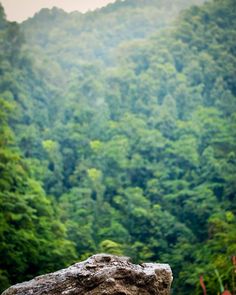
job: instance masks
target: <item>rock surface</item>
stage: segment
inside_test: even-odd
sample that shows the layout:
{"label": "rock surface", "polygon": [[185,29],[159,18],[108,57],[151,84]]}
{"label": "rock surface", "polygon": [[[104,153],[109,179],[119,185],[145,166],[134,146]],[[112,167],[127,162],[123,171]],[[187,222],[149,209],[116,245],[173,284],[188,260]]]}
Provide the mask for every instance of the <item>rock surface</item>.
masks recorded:
{"label": "rock surface", "polygon": [[146,263],[139,265],[132,264],[128,258],[105,254],[99,254],[91,257],[83,262],[74,264],[68,268],[52,273],[40,276],[30,281],[15,285],[3,292],[2,295],[47,295],[76,295],[78,294],[85,295],[166,295],[170,293],[170,287],[172,280],[172,273],[170,267],[166,264]]}

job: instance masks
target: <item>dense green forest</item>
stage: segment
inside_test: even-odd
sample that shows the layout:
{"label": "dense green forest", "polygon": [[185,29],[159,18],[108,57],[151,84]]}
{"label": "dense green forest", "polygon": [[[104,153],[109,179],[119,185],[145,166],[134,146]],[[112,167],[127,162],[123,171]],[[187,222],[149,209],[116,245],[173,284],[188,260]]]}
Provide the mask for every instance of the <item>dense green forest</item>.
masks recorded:
{"label": "dense green forest", "polygon": [[203,294],[198,277],[203,276],[208,294],[217,294],[221,290],[215,271],[218,271],[224,287],[235,294],[236,274],[232,259],[236,254],[236,7],[235,0],[191,1],[135,0],[118,1],[104,8],[84,14],[76,12],[68,14],[57,8],[42,10],[33,17],[21,24],[6,21],[4,7],[0,6],[0,285],[0,292],[12,284],[26,280],[43,273],[56,270],[100,252],[130,256],[136,262],[149,261],[170,263],[174,274],[173,294]]}

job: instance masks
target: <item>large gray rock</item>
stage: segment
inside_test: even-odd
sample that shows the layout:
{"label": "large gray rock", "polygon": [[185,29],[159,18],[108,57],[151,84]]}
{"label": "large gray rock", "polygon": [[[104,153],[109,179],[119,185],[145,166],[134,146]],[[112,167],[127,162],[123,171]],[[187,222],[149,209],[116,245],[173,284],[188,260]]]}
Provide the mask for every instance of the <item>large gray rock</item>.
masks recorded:
{"label": "large gray rock", "polygon": [[68,268],[52,273],[40,276],[30,281],[15,285],[6,290],[2,295],[14,295],[12,294],[23,295],[73,295],[77,294],[96,295],[100,294],[107,295],[166,295],[170,293],[170,288],[172,280],[172,273],[170,267],[166,264],[146,263],[139,265],[132,264],[127,257],[121,257],[105,254],[99,254],[91,257],[83,262],[74,264]]}

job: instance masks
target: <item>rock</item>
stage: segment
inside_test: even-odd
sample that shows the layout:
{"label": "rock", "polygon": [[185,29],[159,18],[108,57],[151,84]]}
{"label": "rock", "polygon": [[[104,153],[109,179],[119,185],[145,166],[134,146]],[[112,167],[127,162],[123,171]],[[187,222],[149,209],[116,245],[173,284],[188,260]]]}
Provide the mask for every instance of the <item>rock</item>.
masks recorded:
{"label": "rock", "polygon": [[172,272],[168,264],[145,263],[138,265],[132,264],[128,258],[105,254],[99,254],[91,257],[83,262],[77,263],[66,269],[37,277],[30,281],[14,285],[2,293],[2,295],[47,295],[85,295],[152,295],[166,295],[170,293],[170,288],[172,280]]}

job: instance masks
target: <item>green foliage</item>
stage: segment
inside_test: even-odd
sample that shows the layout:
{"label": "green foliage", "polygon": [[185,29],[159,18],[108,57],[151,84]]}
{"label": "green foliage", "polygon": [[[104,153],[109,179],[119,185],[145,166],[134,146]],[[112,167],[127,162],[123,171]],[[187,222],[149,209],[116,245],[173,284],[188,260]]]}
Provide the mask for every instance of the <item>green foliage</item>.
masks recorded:
{"label": "green foliage", "polygon": [[[32,18],[23,23],[22,26],[27,36],[27,41],[29,45],[37,50],[43,48],[45,54],[60,65],[65,72],[73,70],[80,71],[81,64],[85,61],[92,61],[96,62],[98,58],[107,64],[111,64],[115,62],[114,52],[123,42],[146,38],[158,29],[169,26],[173,19],[173,17],[178,15],[179,11],[191,5],[204,2],[201,0],[176,0],[174,6],[171,0],[167,1],[157,0],[150,0],[143,2],[142,0],[136,1],[129,0],[127,1],[119,1],[102,9],[84,15],[78,12],[67,14],[62,10],[55,8],[51,10],[47,9],[43,9]],[[61,47],[63,50],[56,50]],[[93,79],[92,83],[96,83]]]}
{"label": "green foliage", "polygon": [[23,280],[46,271],[52,271],[53,269],[63,267],[75,259],[75,253],[73,244],[67,239],[66,229],[55,215],[51,200],[47,198],[43,189],[40,183],[30,178],[26,165],[15,146],[13,139],[14,135],[8,125],[8,115],[5,110],[9,110],[9,105],[5,102],[0,100],[1,110],[0,118],[1,124],[0,136],[1,140],[0,147],[0,172],[1,176],[0,187],[0,239],[1,243],[0,250],[0,260],[1,278],[0,285],[2,290],[14,282]]}
{"label": "green foliage", "polygon": [[28,279],[38,274],[60,268],[76,260],[82,260],[99,251],[120,255],[129,255],[138,263],[145,261],[158,261],[170,263],[174,273],[173,294],[202,294],[198,277],[203,274],[209,295],[220,291],[214,269],[218,270],[224,286],[233,289],[231,256],[236,255],[236,202],[235,198],[236,186],[236,104],[235,71],[236,65],[235,50],[236,14],[234,0],[208,2],[200,7],[194,6],[182,13],[174,26],[169,21],[183,8],[196,1],[127,0],[119,1],[100,10],[83,15],[78,13],[67,14],[59,9],[45,9],[20,26],[25,34],[24,39],[18,25],[7,22],[0,6],[0,95],[0,223],[0,282],[2,290],[13,283]]}

